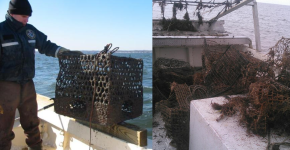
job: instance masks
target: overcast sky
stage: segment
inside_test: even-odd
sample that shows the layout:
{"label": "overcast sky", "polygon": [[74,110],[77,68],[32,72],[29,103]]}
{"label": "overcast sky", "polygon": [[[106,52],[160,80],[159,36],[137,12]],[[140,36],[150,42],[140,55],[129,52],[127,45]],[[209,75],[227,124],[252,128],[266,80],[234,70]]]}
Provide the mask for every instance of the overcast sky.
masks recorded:
{"label": "overcast sky", "polygon": [[270,3],[284,5],[290,5],[290,0],[256,0],[257,2]]}

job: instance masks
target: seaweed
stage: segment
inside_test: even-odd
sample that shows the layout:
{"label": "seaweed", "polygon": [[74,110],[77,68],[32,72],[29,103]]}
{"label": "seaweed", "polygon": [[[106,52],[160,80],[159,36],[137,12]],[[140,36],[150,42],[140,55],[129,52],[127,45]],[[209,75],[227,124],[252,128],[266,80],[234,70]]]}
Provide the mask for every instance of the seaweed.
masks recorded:
{"label": "seaweed", "polygon": [[191,21],[187,20],[181,20],[174,18],[170,19],[166,19],[164,17],[161,23],[161,24],[163,28],[163,30],[172,31],[177,31],[175,30],[182,31],[191,31],[196,32],[197,30],[193,25]]}
{"label": "seaweed", "polygon": [[231,99],[224,104],[220,105],[213,103],[212,106],[215,109],[219,108],[221,111],[221,116],[216,120],[220,120],[226,116],[231,116],[239,112],[239,121],[241,125],[246,127],[249,133],[256,134],[265,137],[269,128],[274,128],[281,129],[288,134],[290,134],[290,125],[289,121],[290,111],[290,89],[287,87],[269,78],[263,78],[258,81],[250,85],[249,89],[249,93],[243,97],[239,96]]}
{"label": "seaweed", "polygon": [[[249,133],[256,134],[265,137],[270,129],[273,128],[289,135],[290,135],[290,98],[289,75],[288,68],[290,68],[289,58],[290,58],[289,51],[290,39],[282,37],[274,47],[270,48],[268,55],[268,59],[265,61],[261,61],[253,58],[251,53],[244,53],[243,56],[247,58],[250,62],[242,71],[243,76],[240,80],[241,84],[248,89],[246,97],[236,97],[231,99],[222,105],[212,104],[213,109],[221,109],[221,114],[217,121],[227,116],[231,116],[237,112],[239,112],[239,121],[241,125],[246,127]],[[278,69],[275,76],[273,69]]]}

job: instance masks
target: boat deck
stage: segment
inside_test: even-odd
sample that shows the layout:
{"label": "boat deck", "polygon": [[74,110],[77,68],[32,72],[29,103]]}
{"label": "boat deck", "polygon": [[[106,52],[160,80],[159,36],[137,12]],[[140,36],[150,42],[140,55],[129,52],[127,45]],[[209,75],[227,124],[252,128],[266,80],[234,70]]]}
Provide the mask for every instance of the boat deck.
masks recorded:
{"label": "boat deck", "polygon": [[153,145],[154,149],[159,150],[177,150],[171,142],[173,140],[166,136],[165,122],[162,119],[161,113],[160,112],[156,112],[158,113],[154,114],[153,129],[152,128]]}
{"label": "boat deck", "polygon": [[[61,150],[68,149],[72,150],[87,149],[90,147],[95,150],[104,150],[102,149],[111,150],[145,150],[152,149],[152,144],[146,144],[151,142],[151,140],[147,140],[147,130],[141,129],[133,125],[117,125],[108,127],[104,126],[97,128],[97,125],[93,124],[91,130],[89,125],[85,123],[66,116],[60,115],[54,112],[54,108],[53,106],[49,108],[38,112],[38,116],[40,119],[40,129],[43,142],[44,149],[49,150]],[[12,143],[12,150],[22,150],[26,148],[25,137],[23,130],[20,125],[19,120],[15,120],[15,122],[13,130],[16,136]],[[49,98],[41,95],[37,95],[38,105],[39,109],[43,107],[53,103]],[[18,113],[17,113],[15,118],[18,118]]]}

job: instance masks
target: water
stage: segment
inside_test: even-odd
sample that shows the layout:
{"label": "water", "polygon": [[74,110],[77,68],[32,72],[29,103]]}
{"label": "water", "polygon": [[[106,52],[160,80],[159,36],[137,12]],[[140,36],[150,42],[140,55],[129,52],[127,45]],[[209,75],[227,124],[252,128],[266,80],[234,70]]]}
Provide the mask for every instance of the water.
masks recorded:
{"label": "water", "polygon": [[[258,3],[258,11],[259,17],[260,31],[261,43],[262,51],[267,52],[269,48],[275,46],[278,40],[283,36],[290,39],[290,31],[289,33],[290,25],[290,6],[285,5],[281,5],[262,3]],[[225,26],[226,31],[233,33],[235,35],[239,35],[246,36],[252,39],[254,48],[255,48],[255,41],[254,28],[252,11],[252,7],[248,6],[241,8],[230,14],[221,18],[223,20],[225,20]]]}
{"label": "water", "polygon": [[[152,139],[152,51],[128,51],[124,52],[120,51],[113,54],[119,56],[137,58],[143,59],[144,66],[143,67],[143,98],[144,102],[143,109],[143,115],[137,118],[130,120],[126,121],[126,122],[137,125],[142,128],[147,129],[147,134],[149,139]],[[55,93],[56,79],[58,74],[59,68],[58,59],[56,58],[46,56],[37,52],[36,52],[35,56],[36,60],[36,74],[34,80],[36,88],[36,92],[39,94],[44,95],[48,97],[55,97]],[[95,51],[82,51],[86,54],[93,54],[98,53]]]}
{"label": "water", "polygon": [[[263,3],[258,3],[258,9],[260,29],[261,45],[263,53],[266,53],[270,47],[274,46],[281,37],[290,38],[290,31],[289,33],[290,25],[290,5],[282,5]],[[225,30],[231,33],[236,36],[244,36],[249,37],[252,41],[254,49],[255,47],[255,40],[253,19],[252,10],[252,6],[244,6],[237,10],[236,10],[229,14],[219,19],[220,20],[224,20],[225,22],[224,26]],[[218,14],[222,7],[215,9],[209,13],[208,9],[201,12],[205,20],[209,20]],[[153,4],[153,19],[160,19],[162,15],[161,16],[160,8],[158,4]],[[172,5],[167,5],[165,8],[165,18],[172,18]],[[192,6],[188,8],[188,12],[191,18],[195,20],[198,18],[196,17],[192,17],[196,7]],[[181,19],[186,11],[177,11],[177,18]],[[218,0],[215,1],[218,2]]]}

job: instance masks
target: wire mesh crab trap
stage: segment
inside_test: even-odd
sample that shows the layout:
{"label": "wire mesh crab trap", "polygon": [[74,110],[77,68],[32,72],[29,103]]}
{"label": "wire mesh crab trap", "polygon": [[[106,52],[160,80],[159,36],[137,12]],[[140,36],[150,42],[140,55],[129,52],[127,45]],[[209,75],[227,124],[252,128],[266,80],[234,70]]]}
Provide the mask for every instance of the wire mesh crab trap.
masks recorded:
{"label": "wire mesh crab trap", "polygon": [[[172,85],[172,90],[170,95],[168,99],[167,100],[163,100],[156,104],[157,105],[157,109],[160,110],[162,116],[165,123],[165,127],[167,132],[167,136],[172,138],[173,140],[176,144],[178,149],[183,150],[184,150],[188,149],[189,141],[189,102],[187,98],[191,93],[190,88],[185,84],[178,84],[176,83]],[[173,107],[172,103],[176,103],[175,107],[174,105]]]}
{"label": "wire mesh crab trap", "polygon": [[[238,114],[240,124],[246,127],[249,132],[262,136],[267,136],[273,128],[276,131],[290,135],[290,99],[289,74],[289,64],[290,48],[289,50],[290,39],[284,38],[282,37],[275,46],[269,49],[268,58],[266,61],[262,61],[246,56],[250,63],[247,66],[242,72],[242,78],[237,82],[242,82],[247,89],[248,93],[247,95],[230,98],[228,102],[220,106],[221,114],[219,120],[225,116],[231,116],[234,114]],[[216,109],[215,104],[212,106]]]}
{"label": "wire mesh crab trap", "polygon": [[57,78],[56,87],[55,110],[56,113],[82,120],[103,125],[111,125],[130,119],[136,118],[142,114],[143,104],[143,88],[142,84],[143,66],[143,59],[138,59],[114,56],[110,53],[100,53],[97,55],[62,55],[59,59],[60,70]]}
{"label": "wire mesh crab trap", "polygon": [[[216,96],[221,94],[224,92],[228,91],[233,85],[237,83],[237,80],[241,77],[242,73],[242,70],[248,65],[249,61],[243,57],[238,50],[234,49],[231,48],[231,46],[227,46],[229,47],[219,55],[216,60],[209,65],[211,66],[207,68],[207,72],[205,76],[205,84],[207,87],[211,96]],[[204,51],[205,55],[207,59],[214,54],[207,46]]]}
{"label": "wire mesh crab trap", "polygon": [[[194,74],[194,68],[190,66],[189,62],[185,62],[180,60],[168,58],[159,58],[154,62],[153,67],[153,86],[154,84],[153,93],[153,98],[154,96],[153,105],[153,112],[155,109],[155,104],[159,101],[163,99],[167,99],[170,94],[170,86],[172,82],[175,82],[179,84],[187,83],[188,84],[192,84],[192,74]],[[176,105],[172,102],[173,104],[170,103],[170,105]]]}
{"label": "wire mesh crab trap", "polygon": [[283,37],[276,43],[277,44],[269,49],[268,58],[267,62],[276,69],[279,70],[277,75],[276,77],[278,81],[289,87],[290,87],[290,38],[285,38]]}

